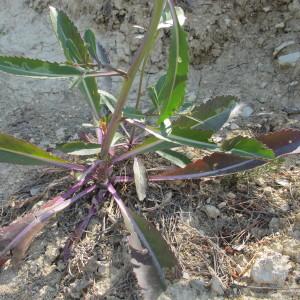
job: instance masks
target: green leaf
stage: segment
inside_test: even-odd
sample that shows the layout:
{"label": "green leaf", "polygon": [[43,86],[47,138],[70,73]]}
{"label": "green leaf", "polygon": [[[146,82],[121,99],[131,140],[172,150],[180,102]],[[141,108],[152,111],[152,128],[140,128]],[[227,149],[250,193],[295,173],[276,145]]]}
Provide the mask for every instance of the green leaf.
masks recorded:
{"label": "green leaf", "polygon": [[175,26],[173,26],[172,31],[171,41],[169,53],[169,64],[167,74],[163,86],[159,92],[158,96],[158,100],[160,107],[161,114],[160,115],[159,122],[162,123],[166,119],[170,117],[182,104],[184,99],[186,83],[188,76],[189,60],[188,53],[188,49],[187,36],[186,32],[182,29],[177,20]]}
{"label": "green leaf", "polygon": [[85,143],[81,141],[72,141],[74,142],[65,143],[57,145],[56,149],[68,154],[81,156],[85,156],[94,155],[100,153],[100,146],[99,144]]}
{"label": "green leaf", "polygon": [[233,96],[219,96],[199,105],[193,107],[189,112],[182,115],[175,121],[172,123],[176,126],[195,129],[210,130],[215,132],[219,130],[227,121],[231,113],[236,106],[237,102],[237,98]]}
{"label": "green leaf", "polygon": [[88,103],[93,113],[94,118],[97,120],[100,118],[100,112],[101,108],[100,101],[100,95],[98,91],[98,88],[97,83],[95,78],[90,77],[88,78],[84,78],[78,85],[79,88],[81,92],[85,97],[88,101]]}
{"label": "green leaf", "polygon": [[73,23],[64,12],[60,11],[55,8],[50,6],[50,16],[53,27],[54,32],[55,32],[60,43],[63,49],[64,53],[66,57],[69,62],[74,62],[80,64],[85,64],[91,62],[89,57],[88,52],[80,35],[76,27]]}
{"label": "green leaf", "polygon": [[257,139],[239,136],[236,137],[231,139],[224,142],[221,148],[225,151],[229,151],[234,154],[236,154],[242,156],[259,157],[264,158],[271,159],[275,158],[275,155],[273,151],[267,147],[264,143],[257,140]]}
{"label": "green leaf", "polygon": [[59,158],[34,145],[29,143],[25,141],[3,133],[0,133],[0,162],[25,165],[39,165],[52,164],[65,167],[69,162]]}
{"label": "green leaf", "polygon": [[93,31],[89,29],[87,30],[86,30],[84,34],[84,38],[86,45],[87,48],[91,57],[95,58],[93,59],[97,58],[96,41],[95,35]]}
{"label": "green leaf", "polygon": [[14,57],[0,56],[0,71],[16,75],[23,76],[31,77],[48,78],[54,78],[77,77],[83,73],[78,69],[69,65],[61,64],[55,62],[51,62],[21,57]]}
{"label": "green leaf", "polygon": [[164,76],[161,76],[155,86],[152,86],[148,88],[148,92],[150,99],[151,99],[154,106],[159,113],[160,113],[160,107],[159,98],[159,94],[163,87],[166,79],[166,75],[162,75]]}
{"label": "green leaf", "polygon": [[181,153],[173,150],[169,150],[165,149],[167,150],[160,150],[155,152],[160,155],[162,157],[168,160],[174,164],[182,168],[191,163],[192,162],[188,157]]}

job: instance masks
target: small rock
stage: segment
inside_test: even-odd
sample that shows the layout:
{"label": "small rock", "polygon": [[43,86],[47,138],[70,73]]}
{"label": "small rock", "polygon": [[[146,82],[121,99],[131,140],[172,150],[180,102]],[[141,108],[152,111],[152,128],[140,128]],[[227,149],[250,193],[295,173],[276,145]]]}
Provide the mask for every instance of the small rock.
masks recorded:
{"label": "small rock", "polygon": [[294,67],[300,59],[300,52],[298,51],[299,52],[295,52],[284,55],[278,57],[278,62],[281,67]]}
{"label": "small rock", "polygon": [[266,13],[270,12],[271,10],[271,6],[265,6],[267,7],[263,7],[263,11]]}
{"label": "small rock", "polygon": [[39,186],[35,186],[37,187],[32,187],[30,190],[30,192],[31,196],[35,196],[39,194],[41,191],[41,187]]}
{"label": "small rock", "polygon": [[289,181],[285,179],[276,179],[275,182],[279,185],[283,187],[289,187],[290,185]]}
{"label": "small rock", "polygon": [[298,240],[292,239],[290,239],[283,242],[283,249],[282,253],[292,258],[295,262],[300,263],[300,243]]}
{"label": "small rock", "polygon": [[285,27],[285,23],[283,22],[281,22],[275,25],[276,30],[277,29],[284,29]]}
{"label": "small rock", "polygon": [[273,251],[269,250],[262,253],[260,257],[256,260],[251,270],[251,277],[253,281],[259,284],[270,284],[274,285],[283,286],[288,275],[290,268],[291,270],[291,265],[289,262],[289,257]]}
{"label": "small rock", "polygon": [[166,203],[164,204],[171,202],[173,195],[172,191],[170,191],[166,193],[163,199],[163,203]]}
{"label": "small rock", "polygon": [[278,218],[273,217],[269,223],[269,229],[274,233],[278,232],[280,228],[280,219]]}
{"label": "small rock", "polygon": [[208,217],[215,219],[215,218],[219,217],[221,213],[219,209],[214,206],[210,205],[205,205],[204,210]]}
{"label": "small rock", "polygon": [[227,193],[227,198],[231,200],[236,199],[236,194],[232,193],[234,192],[231,192]]}
{"label": "small rock", "polygon": [[242,108],[241,115],[246,118],[250,117],[253,113],[254,112],[253,108],[247,105],[248,106],[245,106]]}
{"label": "small rock", "polygon": [[231,130],[235,130],[239,129],[239,127],[236,123],[232,123],[230,126]]}
{"label": "small rock", "polygon": [[220,279],[219,277],[215,276],[214,275],[210,282],[210,285],[212,292],[216,294],[217,295],[224,295],[224,291],[225,289],[224,285]]}
{"label": "small rock", "polygon": [[227,203],[224,201],[218,204],[218,208],[221,209],[225,207],[226,207]]}

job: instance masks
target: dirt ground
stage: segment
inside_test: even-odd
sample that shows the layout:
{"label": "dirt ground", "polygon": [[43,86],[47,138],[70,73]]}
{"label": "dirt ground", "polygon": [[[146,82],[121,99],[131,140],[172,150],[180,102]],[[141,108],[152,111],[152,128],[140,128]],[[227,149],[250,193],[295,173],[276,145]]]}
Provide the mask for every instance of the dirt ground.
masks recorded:
{"label": "dirt ground", "polygon": [[[300,157],[281,161],[251,172],[207,181],[179,182],[171,184],[151,184],[144,213],[162,232],[177,254],[184,271],[184,279],[171,285],[161,299],[212,299],[217,298],[258,299],[299,299],[300,295]],[[189,34],[191,65],[188,100],[200,102],[216,95],[236,95],[244,105],[241,117],[233,121],[224,129],[247,134],[263,133],[289,127],[300,128],[300,62],[283,66],[278,63],[281,55],[300,51],[300,0],[294,0],[227,0],[190,0],[176,2],[185,9],[187,17],[186,28]],[[139,294],[128,260],[125,232],[122,227],[120,215],[112,203],[107,203],[93,220],[84,239],[75,247],[71,261],[66,266],[60,258],[60,251],[74,226],[86,212],[89,206],[88,202],[71,208],[51,222],[33,244],[23,264],[16,266],[8,265],[0,273],[0,299],[139,299]],[[143,33],[132,25],[147,26],[149,18],[149,1],[89,0],[85,1],[47,0],[0,0],[0,54],[21,55],[55,61],[64,61],[49,21],[47,5],[64,9],[82,32],[91,27],[109,52],[114,65],[126,68],[140,41],[135,35]],[[59,80],[39,81],[0,74],[0,130],[25,139],[45,148],[52,147],[57,143],[76,139],[76,133],[91,117],[87,106],[76,89],[69,90],[69,81]],[[5,225],[29,209],[62,191],[70,180],[65,173],[49,175],[45,169],[31,168],[0,164],[0,225]],[[164,72],[168,41],[167,32],[159,41],[147,72],[147,83],[155,82]],[[275,272],[286,275],[271,284],[258,282],[253,276],[262,256],[267,253],[274,258],[274,265],[283,267]],[[133,186],[119,187],[125,201],[137,202]],[[295,42],[276,56],[273,50],[289,40]],[[112,93],[117,94],[119,81],[114,79]],[[130,95],[133,100],[137,87],[136,82]],[[214,207],[215,214],[209,213],[208,206]],[[99,81],[100,88],[105,89],[105,82]],[[148,157],[149,166],[153,163],[153,157]]]}

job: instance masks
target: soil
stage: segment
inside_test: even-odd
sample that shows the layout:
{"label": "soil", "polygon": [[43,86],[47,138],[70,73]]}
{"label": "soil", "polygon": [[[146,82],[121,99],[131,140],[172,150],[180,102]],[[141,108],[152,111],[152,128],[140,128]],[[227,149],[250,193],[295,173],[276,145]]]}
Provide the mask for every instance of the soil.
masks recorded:
{"label": "soil", "polygon": [[[170,286],[162,299],[205,299],[228,297],[242,299],[300,299],[300,263],[299,258],[300,240],[300,183],[299,158],[292,158],[243,174],[205,181],[181,182],[170,184],[152,184],[148,192],[145,213],[148,219],[160,229],[175,251],[184,270],[184,279]],[[277,57],[273,55],[274,49],[286,41],[295,41],[294,45],[285,49],[278,56],[300,50],[300,0],[252,0],[217,1],[211,0],[176,1],[185,11],[187,16],[186,29],[189,34],[191,68],[190,72],[188,100],[201,102],[212,96],[228,94],[237,96],[244,105],[242,116],[228,124],[224,131],[231,129],[235,133],[255,134],[289,127],[300,128],[300,107],[299,62],[292,66],[279,66]],[[0,299],[136,299],[140,297],[127,255],[126,236],[119,213],[112,203],[107,203],[92,221],[83,240],[75,246],[72,258],[66,266],[60,258],[60,251],[75,225],[90,207],[88,202],[71,208],[51,222],[33,244],[24,262],[16,266],[8,264],[0,273]],[[91,27],[108,51],[113,65],[126,69],[140,42],[135,36],[144,32],[132,25],[147,27],[150,15],[149,1],[126,0],[99,1],[33,0],[1,0],[0,17],[0,52],[9,55],[21,55],[53,61],[63,61],[63,56],[49,22],[48,4],[63,9],[74,21],[81,32]],[[91,118],[88,108],[77,89],[69,89],[69,82],[64,80],[36,80],[0,74],[0,127],[2,131],[27,140],[45,148],[52,148],[58,143],[76,139],[77,133]],[[0,181],[1,225],[5,225],[29,209],[62,191],[70,180],[65,173],[53,173],[48,170],[0,164]],[[251,281],[250,270],[257,257],[267,249],[272,249],[289,257],[291,269],[284,286],[260,285]],[[164,73],[168,40],[168,31],[160,38],[147,70],[146,83],[153,83]],[[132,184],[119,188],[124,199],[136,204],[136,195]],[[217,218],[208,217],[207,204],[220,210]],[[119,81],[114,78],[112,92],[117,95]],[[137,86],[135,82],[130,99],[134,99]],[[105,90],[105,82],[99,81],[100,88]],[[155,160],[148,157],[148,163],[153,164]]]}

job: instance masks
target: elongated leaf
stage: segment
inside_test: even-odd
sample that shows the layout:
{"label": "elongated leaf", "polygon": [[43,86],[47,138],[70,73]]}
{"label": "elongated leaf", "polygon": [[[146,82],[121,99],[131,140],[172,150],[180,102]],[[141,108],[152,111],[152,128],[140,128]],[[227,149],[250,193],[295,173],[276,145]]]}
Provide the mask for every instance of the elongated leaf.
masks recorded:
{"label": "elongated leaf", "polygon": [[86,143],[79,141],[75,141],[67,143],[57,145],[56,149],[69,154],[74,155],[85,156],[97,154],[99,153],[101,149],[99,144]]}
{"label": "elongated leaf", "polygon": [[65,168],[83,170],[83,167],[77,166],[72,164],[67,161],[55,156],[36,146],[25,141],[3,133],[0,133],[0,162],[27,165],[43,165],[48,164],[57,166]]}
{"label": "elongated leaf", "polygon": [[[177,168],[167,171],[155,176],[149,177],[149,180],[157,181],[164,180],[187,179],[194,179],[204,177],[219,176],[238,172],[248,170],[267,163],[267,161],[242,157],[236,155],[223,153],[213,153],[213,154],[197,161],[188,165],[184,168]],[[276,132],[259,136],[257,139],[275,152],[276,157],[291,154],[300,154],[300,130],[292,129],[286,129]]]}
{"label": "elongated leaf", "polygon": [[96,51],[96,40],[94,32],[91,30],[89,29],[85,31],[84,36],[84,40],[86,44],[86,46],[89,52],[90,56],[94,58],[96,61],[97,56]]}
{"label": "elongated leaf", "polygon": [[174,164],[182,168],[191,163],[192,162],[188,157],[183,154],[182,153],[171,150],[161,150],[155,152],[160,155],[162,157],[168,160]]}
{"label": "elongated leaf", "polygon": [[60,43],[63,49],[64,53],[66,57],[69,62],[74,62],[80,64],[85,64],[91,62],[89,57],[88,52],[80,35],[76,27],[73,23],[64,12],[60,11],[55,8],[50,6],[50,16],[54,32],[55,32]]}
{"label": "elongated leaf", "polygon": [[172,33],[169,54],[169,62],[167,74],[162,88],[158,93],[158,101],[161,108],[160,110],[161,112],[159,120],[160,124],[166,119],[170,117],[182,104],[184,99],[186,83],[188,76],[188,67],[189,63],[188,50],[187,35],[180,25],[176,16],[175,24],[172,29]]}
{"label": "elongated leaf", "polygon": [[77,77],[82,75],[82,71],[76,68],[69,65],[61,64],[55,62],[51,62],[28,58],[20,57],[14,57],[0,56],[0,71],[20,76],[32,77],[47,78],[56,78]]}
{"label": "elongated leaf", "polygon": [[236,106],[237,102],[237,98],[233,96],[219,96],[199,105],[197,105],[186,114],[183,115],[173,122],[174,126],[197,129],[217,131],[226,123],[231,113]]}
{"label": "elongated leaf", "polygon": [[137,157],[135,157],[134,160],[133,169],[135,184],[136,190],[138,197],[139,200],[142,201],[146,198],[146,194],[148,185],[146,169],[141,159]]}
{"label": "elongated leaf", "polygon": [[100,95],[99,95],[97,83],[95,78],[89,77],[91,78],[85,78],[80,82],[78,86],[81,92],[85,97],[93,113],[93,115],[96,120],[100,119],[101,104],[100,103]]}
{"label": "elongated leaf", "polygon": [[269,159],[275,158],[275,154],[272,150],[267,148],[265,144],[255,139],[239,136],[235,137],[235,138],[225,141],[222,146],[222,149],[226,151],[230,151],[231,153],[243,156],[249,156],[260,157],[264,158]]}
{"label": "elongated leaf", "polygon": [[166,286],[166,278],[170,280],[174,279],[180,276],[181,271],[177,260],[166,242],[158,231],[141,216],[132,211],[126,207],[121,199],[112,185],[109,185],[108,190],[112,194],[120,209],[127,229],[130,233],[129,244],[131,252],[133,267],[139,284],[144,295],[144,299],[149,300],[156,299]]}

